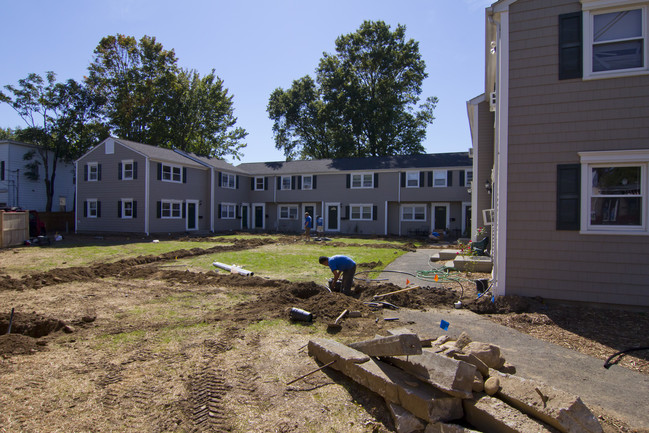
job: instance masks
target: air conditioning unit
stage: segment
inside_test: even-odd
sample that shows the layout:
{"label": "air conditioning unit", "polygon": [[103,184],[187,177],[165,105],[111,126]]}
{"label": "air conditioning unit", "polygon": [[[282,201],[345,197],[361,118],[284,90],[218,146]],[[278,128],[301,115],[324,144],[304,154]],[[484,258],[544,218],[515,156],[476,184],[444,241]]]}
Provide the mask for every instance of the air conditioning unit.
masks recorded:
{"label": "air conditioning unit", "polygon": [[490,111],[492,111],[492,112],[496,110],[497,99],[496,92],[492,92],[491,91],[489,100],[490,106]]}

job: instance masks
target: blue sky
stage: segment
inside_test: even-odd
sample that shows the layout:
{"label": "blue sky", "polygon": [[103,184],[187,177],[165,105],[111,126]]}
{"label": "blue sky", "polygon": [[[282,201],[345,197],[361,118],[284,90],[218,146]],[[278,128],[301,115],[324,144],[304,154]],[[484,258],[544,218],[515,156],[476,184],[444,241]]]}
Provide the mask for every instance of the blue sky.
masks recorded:
{"label": "blue sky", "polygon": [[[294,80],[307,75],[315,76],[315,70],[324,52],[335,53],[335,39],[340,35],[355,32],[365,20],[383,20],[394,29],[399,24],[405,25],[407,38],[417,40],[429,77],[425,80],[421,97],[437,96],[439,100],[433,125],[429,127],[424,146],[429,153],[466,151],[471,145],[465,102],[484,92],[484,10],[493,0],[276,0],[186,0],[182,2],[166,0],[71,0],[23,2],[0,0],[2,23],[0,30],[0,86],[14,84],[32,72],[44,75],[47,70],[55,71],[58,81],[83,78],[93,57],[93,51],[102,37],[119,33],[140,38],[144,35],[154,36],[167,49],[174,49],[180,67],[197,70],[202,76],[214,69],[234,97],[235,113],[239,125],[249,132],[242,162],[276,161],[284,159],[282,152],[275,148],[272,133],[272,123],[265,112],[269,96],[276,87],[289,88]],[[25,126],[9,105],[0,104],[0,127]]]}

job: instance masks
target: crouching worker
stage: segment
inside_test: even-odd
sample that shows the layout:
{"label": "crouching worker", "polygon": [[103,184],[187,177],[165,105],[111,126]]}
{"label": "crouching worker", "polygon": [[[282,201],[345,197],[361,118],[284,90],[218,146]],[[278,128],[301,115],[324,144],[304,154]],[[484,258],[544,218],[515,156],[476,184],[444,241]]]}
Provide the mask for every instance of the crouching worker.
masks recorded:
{"label": "crouching worker", "polygon": [[333,290],[342,272],[342,292],[346,295],[351,295],[351,289],[356,269],[356,263],[349,257],[342,255],[335,255],[331,257],[321,256],[319,259],[319,263],[330,268],[333,274],[333,278],[331,281],[331,289]]}

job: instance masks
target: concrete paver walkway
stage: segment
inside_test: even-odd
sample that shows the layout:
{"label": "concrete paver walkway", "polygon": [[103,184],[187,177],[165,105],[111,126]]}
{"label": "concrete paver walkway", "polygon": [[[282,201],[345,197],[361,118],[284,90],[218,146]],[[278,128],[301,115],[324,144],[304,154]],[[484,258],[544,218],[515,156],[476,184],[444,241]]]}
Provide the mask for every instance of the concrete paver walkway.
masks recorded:
{"label": "concrete paver walkway", "polygon": [[[634,428],[649,430],[649,376],[614,365],[609,370],[603,367],[603,361],[557,345],[539,340],[510,328],[495,323],[466,309],[454,309],[431,309],[425,312],[403,309],[387,312],[390,317],[398,317],[400,322],[414,332],[434,337],[445,334],[455,338],[464,330],[473,340],[493,343],[500,347],[506,360],[517,367],[517,376],[539,380],[549,385],[580,396],[589,407],[600,406],[606,412],[627,422]],[[418,271],[431,269],[428,258],[435,251],[428,249],[423,249],[416,252],[404,254],[385,268],[390,271],[401,271],[414,274]],[[379,278],[384,278],[404,288],[406,277],[413,283],[424,285],[433,285],[428,282],[415,279],[408,275],[396,273],[382,273]],[[441,319],[451,323],[447,332],[440,328]]]}

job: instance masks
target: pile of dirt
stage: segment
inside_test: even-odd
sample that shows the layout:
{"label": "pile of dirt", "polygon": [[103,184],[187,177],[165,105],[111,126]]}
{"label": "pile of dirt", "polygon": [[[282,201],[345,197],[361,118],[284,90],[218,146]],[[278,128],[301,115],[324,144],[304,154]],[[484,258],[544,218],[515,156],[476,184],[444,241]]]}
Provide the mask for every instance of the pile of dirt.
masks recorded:
{"label": "pile of dirt", "polygon": [[528,312],[530,311],[531,307],[530,299],[518,296],[511,296],[513,295],[494,297],[489,294],[484,295],[479,298],[463,301],[466,308],[478,314],[505,314],[514,313],[518,314]]}
{"label": "pile of dirt", "polygon": [[6,334],[4,335],[0,335],[0,356],[6,358],[13,355],[20,355],[31,354],[41,349],[42,347],[35,338],[20,334]]}
{"label": "pile of dirt", "polygon": [[[58,319],[43,316],[34,312],[28,313],[16,311],[13,317],[11,330],[11,334],[20,334],[35,338],[39,338],[63,329],[67,326],[66,323]],[[9,323],[11,319],[11,313],[0,313],[0,334],[6,334],[9,327]]]}

